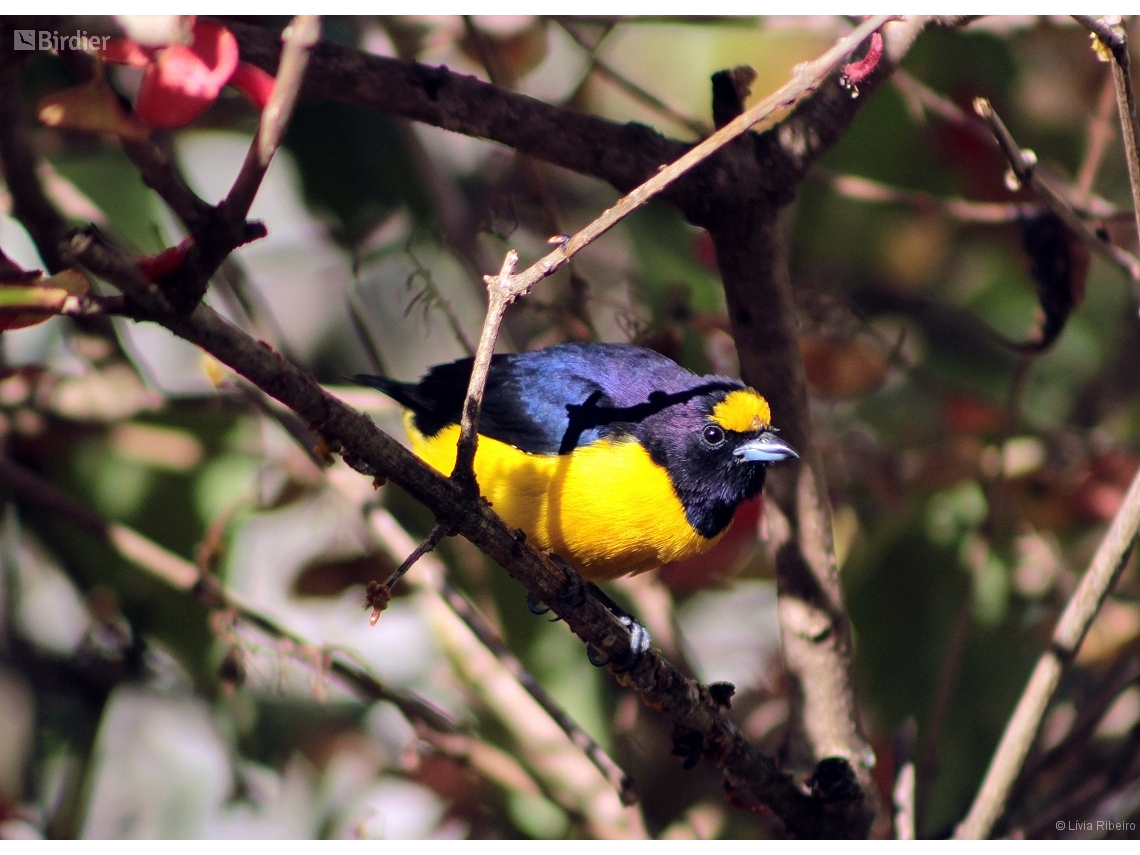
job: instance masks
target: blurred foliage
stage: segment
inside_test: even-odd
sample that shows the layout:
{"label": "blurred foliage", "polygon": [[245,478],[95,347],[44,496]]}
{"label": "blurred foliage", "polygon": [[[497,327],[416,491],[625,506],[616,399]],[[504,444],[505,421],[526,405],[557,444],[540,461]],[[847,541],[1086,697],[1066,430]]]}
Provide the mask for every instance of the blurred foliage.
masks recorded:
{"label": "blurred foliage", "polygon": [[[378,494],[341,463],[322,473],[271,408],[257,404],[207,361],[157,328],[84,317],[3,333],[0,422],[8,455],[84,505],[217,574],[249,604],[312,642],[311,649],[264,636],[159,581],[63,516],[15,498],[4,513],[0,672],[0,836],[198,836],[575,837],[631,835],[756,838],[780,834],[775,821],[728,807],[715,769],[681,770],[669,726],[592,666],[565,627],[529,614],[520,587],[466,543],[445,541],[436,557],[539,681],[641,786],[640,814],[607,813],[568,784],[529,707],[500,708],[489,687],[470,680],[420,589],[402,591],[374,629],[368,626],[362,587],[403,558],[368,527],[360,510]],[[896,737],[915,721],[920,835],[946,836],[966,809],[1037,654],[1138,467],[1140,416],[1136,299],[1120,272],[1093,258],[1081,300],[1053,348],[1030,361],[997,341],[1029,339],[1041,320],[1017,226],[965,223],[939,211],[855,200],[817,174],[806,179],[785,219],[812,403],[836,513],[835,536],[854,634],[859,708],[876,753],[886,800],[897,768]],[[270,238],[239,250],[208,300],[402,436],[394,408],[372,392],[343,388],[343,376],[379,369],[405,380],[462,354],[481,326],[482,274],[511,246],[532,258],[544,249],[552,215],[570,231],[612,204],[615,192],[591,179],[521,162],[506,149],[340,103],[301,102],[252,214],[268,223]],[[692,132],[589,67],[577,33],[613,68],[696,121],[708,122],[708,74],[746,62],[760,72],[751,96],[759,99],[845,31],[839,19],[618,20],[362,18],[325,21],[326,38],[487,78],[471,28],[479,31],[519,91],[688,139]],[[651,345],[698,372],[738,372],[711,242],[670,207],[655,203],[636,213],[512,311],[503,346],[522,349],[589,337]],[[1070,803],[1062,819],[1140,818],[1136,639],[1140,634],[1140,575],[1133,560],[1055,700],[1002,834],[1055,835],[1049,812]],[[779,752],[790,708],[780,658],[773,583],[754,517],[741,520],[718,557],[616,585],[611,593],[647,623],[666,653],[702,678],[736,683],[732,716],[763,751]],[[1020,143],[1067,181],[1080,171],[1107,72],[1071,20],[986,18],[963,29],[926,31],[902,64],[910,77],[967,111],[976,96],[989,97]],[[859,176],[901,189],[977,201],[1030,201],[1004,187],[1005,166],[993,149],[885,83],[819,165],[821,174]],[[35,127],[53,198],[73,220],[92,220],[142,254],[175,243],[182,233],[114,141]],[[255,119],[245,101],[226,95],[194,125],[170,138],[182,170],[211,203],[236,175]],[[421,694],[463,725],[461,737],[417,733],[391,703],[360,701],[322,670],[321,645],[349,651],[391,685]],[[1115,240],[1135,252],[1123,155],[1114,135],[1091,189],[1128,214],[1109,225]],[[24,67],[24,103],[75,82],[59,59],[45,52]],[[390,485],[377,498],[415,539],[429,530],[432,516]],[[0,247],[26,268],[43,267],[19,225],[1,217]],[[122,74],[112,81],[127,102],[137,82]],[[1082,785],[1085,802],[1063,802]]]}

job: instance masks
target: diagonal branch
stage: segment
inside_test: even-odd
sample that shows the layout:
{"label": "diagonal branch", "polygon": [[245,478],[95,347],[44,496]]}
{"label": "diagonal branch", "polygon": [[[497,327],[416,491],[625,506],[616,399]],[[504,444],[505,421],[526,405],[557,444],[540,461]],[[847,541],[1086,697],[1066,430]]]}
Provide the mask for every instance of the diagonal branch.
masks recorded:
{"label": "diagonal branch", "polygon": [[989,836],[994,824],[1003,812],[1011,787],[1021,769],[1051,698],[1067,665],[1077,653],[1092,621],[1122,572],[1137,538],[1140,527],[1140,473],[1136,474],[1108,531],[1101,542],[1088,568],[1057,622],[1049,648],[1040,658],[1008,724],[969,812],[953,834],[956,839],[981,839]]}
{"label": "diagonal branch", "polygon": [[283,49],[272,93],[262,112],[258,128],[239,174],[226,197],[218,206],[219,214],[230,220],[244,220],[247,215],[274,154],[280,143],[296,103],[301,87],[311,48],[319,39],[320,25],[319,16],[297,15],[282,34]]}
{"label": "diagonal branch", "polygon": [[1140,261],[1130,253],[1101,239],[1091,227],[1080,218],[1069,204],[1036,170],[1036,156],[1021,149],[1017,144],[986,98],[977,98],[974,103],[975,112],[986,122],[1006,157],[1019,182],[1029,187],[1088,247],[1125,272],[1135,282],[1140,281]]}

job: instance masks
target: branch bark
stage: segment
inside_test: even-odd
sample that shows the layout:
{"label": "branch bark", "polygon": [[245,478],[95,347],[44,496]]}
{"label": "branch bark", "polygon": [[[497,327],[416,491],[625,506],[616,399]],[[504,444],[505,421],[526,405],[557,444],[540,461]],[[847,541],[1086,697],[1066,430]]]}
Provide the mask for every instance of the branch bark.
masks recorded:
{"label": "branch bark", "polygon": [[1079,15],[1073,17],[1080,23],[1088,28],[1111,53],[1112,75],[1122,132],[1122,137],[1137,228],[1137,236],[1140,240],[1140,128],[1138,124],[1136,103],[1131,79],[1129,50],[1126,31],[1118,19],[1111,24],[1105,19]]}

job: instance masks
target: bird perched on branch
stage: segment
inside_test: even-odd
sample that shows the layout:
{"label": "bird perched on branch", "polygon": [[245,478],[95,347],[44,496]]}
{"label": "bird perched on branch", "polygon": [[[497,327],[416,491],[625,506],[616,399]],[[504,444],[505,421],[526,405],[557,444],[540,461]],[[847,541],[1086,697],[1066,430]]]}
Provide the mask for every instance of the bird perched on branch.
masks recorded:
{"label": "bird perched on branch", "polygon": [[[533,543],[566,559],[589,581],[607,580],[699,554],[713,546],[728,527],[739,504],[762,491],[767,465],[799,455],[773,432],[767,400],[737,379],[695,375],[656,352],[626,344],[559,344],[539,351],[492,357],[478,428],[479,439],[474,467],[481,494],[508,525],[521,529]],[[461,414],[472,368],[471,358],[432,367],[417,384],[358,374],[354,380],[379,389],[405,407],[404,426],[416,454],[444,475],[454,470]]]}

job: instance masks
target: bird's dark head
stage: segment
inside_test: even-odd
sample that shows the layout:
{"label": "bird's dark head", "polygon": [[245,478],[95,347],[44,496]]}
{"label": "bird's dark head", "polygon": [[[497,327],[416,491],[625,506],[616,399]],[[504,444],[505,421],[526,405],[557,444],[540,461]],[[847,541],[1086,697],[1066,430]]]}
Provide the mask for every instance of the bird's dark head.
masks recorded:
{"label": "bird's dark head", "polygon": [[736,388],[722,386],[659,412],[643,421],[635,432],[654,460],[667,469],[692,527],[707,537],[714,537],[727,527],[740,503],[757,495],[763,489],[767,464],[799,456],[792,447],[776,435],[767,401],[755,390],[740,385]]}

